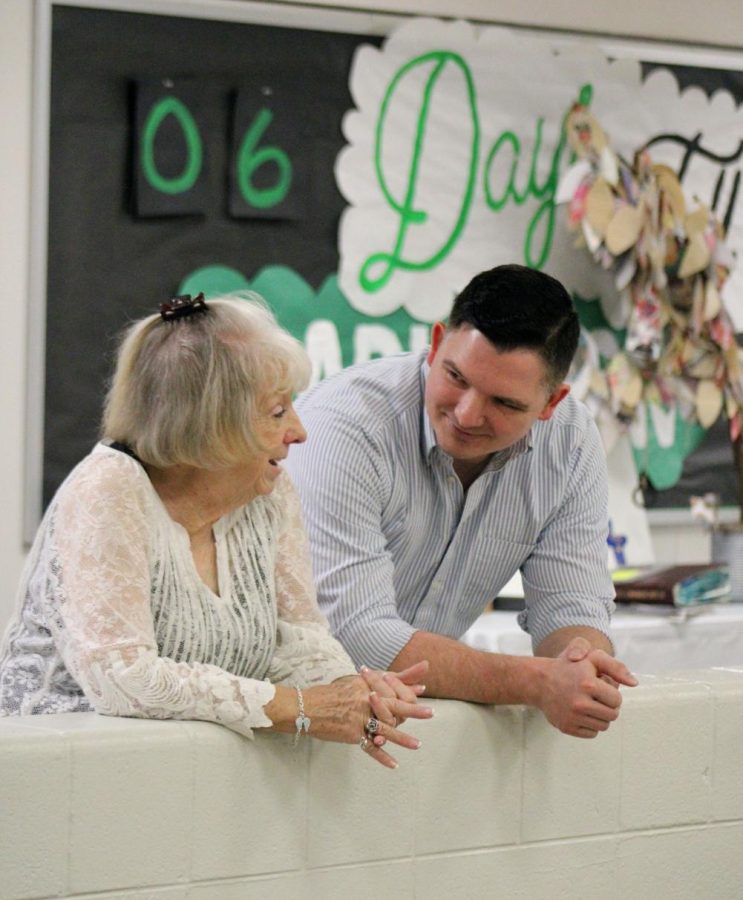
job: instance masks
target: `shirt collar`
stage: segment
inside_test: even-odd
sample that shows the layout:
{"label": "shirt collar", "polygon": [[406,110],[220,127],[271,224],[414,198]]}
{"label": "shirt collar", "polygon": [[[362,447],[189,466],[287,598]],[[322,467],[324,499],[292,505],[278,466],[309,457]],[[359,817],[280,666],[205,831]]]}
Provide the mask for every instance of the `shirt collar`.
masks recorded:
{"label": "shirt collar", "polygon": [[[435,450],[445,458],[451,460],[451,457],[438,447],[435,432],[425,407],[425,385],[430,369],[425,355],[421,365],[420,376],[421,398],[421,450],[424,460],[430,464]],[[493,453],[484,471],[498,471],[511,459],[532,448],[532,429],[514,444],[504,449]]]}
{"label": "shirt collar", "polygon": [[430,461],[432,452],[437,448],[437,443],[435,433],[425,407],[425,388],[426,382],[430,369],[426,356],[424,355],[421,366],[420,373],[421,405],[421,448],[422,454],[425,460]]}

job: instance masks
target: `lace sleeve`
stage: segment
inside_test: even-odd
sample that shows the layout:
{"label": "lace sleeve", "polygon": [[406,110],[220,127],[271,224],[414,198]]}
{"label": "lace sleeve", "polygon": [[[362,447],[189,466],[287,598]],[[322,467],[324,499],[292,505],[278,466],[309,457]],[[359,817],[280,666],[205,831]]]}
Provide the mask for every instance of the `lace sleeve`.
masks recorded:
{"label": "lace sleeve", "polygon": [[217,722],[250,737],[253,728],[272,725],[262,707],[274,697],[275,689],[271,683],[238,677],[210,664],[182,663],[158,655],[150,603],[150,568],[155,538],[144,477],[137,463],[124,457],[114,459],[99,454],[94,465],[83,466],[77,478],[67,483],[57,496],[47,553],[44,599],[48,622],[64,662],[96,710],[102,714],[154,718],[198,719]]}
{"label": "lace sleeve", "polygon": [[282,513],[282,524],[278,538],[275,575],[278,615],[277,647],[269,671],[272,681],[288,682],[302,686],[329,682],[355,672],[354,664],[339,642],[331,635],[328,625],[317,604],[308,543],[302,520],[298,495],[288,475],[284,471],[273,492]]}

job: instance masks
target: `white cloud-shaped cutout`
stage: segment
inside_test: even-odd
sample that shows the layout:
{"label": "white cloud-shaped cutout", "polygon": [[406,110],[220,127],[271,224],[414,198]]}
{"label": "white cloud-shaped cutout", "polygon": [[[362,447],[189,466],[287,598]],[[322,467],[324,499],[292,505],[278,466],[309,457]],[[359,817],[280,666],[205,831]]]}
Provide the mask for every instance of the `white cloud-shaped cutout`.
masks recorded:
{"label": "white cloud-shaped cutout", "polygon": [[[630,157],[635,149],[658,135],[678,135],[653,144],[653,159],[679,169],[695,136],[703,152],[688,153],[683,181],[686,194],[710,204],[716,190],[721,218],[734,195],[743,113],[729,93],[720,89],[709,98],[699,87],[681,91],[669,70],[655,70],[643,83],[640,63],[632,59],[609,60],[596,43],[559,44],[559,50],[547,39],[493,27],[476,28],[468,23],[416,18],[405,23],[390,35],[381,49],[363,44],[356,53],[350,75],[350,88],[355,107],[343,119],[344,148],[336,160],[336,180],[347,203],[339,229],[340,286],[354,307],[369,315],[385,315],[401,307],[417,318],[430,322],[447,315],[454,295],[476,272],[507,261],[538,265],[585,297],[601,295],[604,303],[612,305],[613,285],[583,251],[575,250],[563,222],[564,210],[553,203],[559,179],[569,165],[569,150],[560,143],[562,118],[585,84],[593,88],[592,108],[619,153]],[[743,271],[735,270],[723,294],[739,329],[743,329]],[[731,211],[728,243],[733,250],[743,249],[743,217],[736,204]]]}

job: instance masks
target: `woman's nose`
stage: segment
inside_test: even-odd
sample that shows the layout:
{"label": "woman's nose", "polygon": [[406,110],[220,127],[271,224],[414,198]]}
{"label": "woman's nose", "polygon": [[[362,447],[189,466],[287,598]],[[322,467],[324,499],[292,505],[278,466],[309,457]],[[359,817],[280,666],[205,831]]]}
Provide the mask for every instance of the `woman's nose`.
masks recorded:
{"label": "woman's nose", "polygon": [[296,413],[293,413],[293,419],[285,435],[284,441],[286,444],[301,443],[305,442],[307,435],[303,425]]}

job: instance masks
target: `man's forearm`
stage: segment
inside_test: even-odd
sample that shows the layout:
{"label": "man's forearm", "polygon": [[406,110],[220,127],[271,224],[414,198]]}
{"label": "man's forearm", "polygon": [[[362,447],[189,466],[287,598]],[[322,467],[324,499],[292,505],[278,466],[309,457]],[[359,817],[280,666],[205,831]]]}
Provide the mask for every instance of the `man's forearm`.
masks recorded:
{"label": "man's forearm", "polygon": [[537,705],[544,683],[546,670],[552,661],[530,657],[503,655],[476,650],[456,640],[429,632],[416,631],[389,667],[398,672],[425,658],[431,664],[426,680],[426,696],[456,699],[489,704],[516,704]]}
{"label": "man's forearm", "polygon": [[628,669],[599,646],[593,646],[589,638],[600,644],[608,639],[593,629],[586,629],[588,633],[576,634],[569,628],[552,640],[543,641],[537,649],[556,650],[561,643],[565,648],[555,658],[510,656],[478,651],[450,638],[422,631],[415,632],[392,663],[392,668],[400,672],[421,659],[429,659],[430,667],[426,680],[426,696],[458,699],[489,704],[522,704],[539,708],[550,723],[566,734],[584,738],[594,737],[618,717],[621,700],[619,685],[634,686],[637,682]]}

